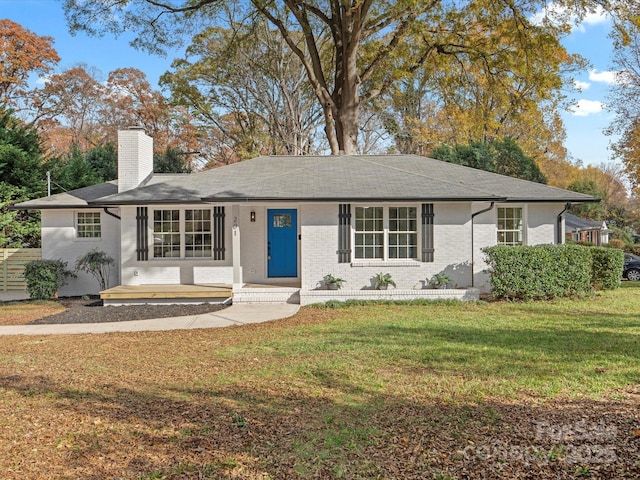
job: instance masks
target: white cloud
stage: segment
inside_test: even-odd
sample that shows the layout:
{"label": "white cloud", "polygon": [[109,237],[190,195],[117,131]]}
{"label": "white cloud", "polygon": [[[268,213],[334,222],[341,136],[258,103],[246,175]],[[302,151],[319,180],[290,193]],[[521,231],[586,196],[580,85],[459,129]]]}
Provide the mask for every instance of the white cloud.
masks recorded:
{"label": "white cloud", "polygon": [[585,17],[582,22],[583,25],[595,25],[607,22],[609,20],[609,16],[605,10],[601,6],[597,5],[595,12],[589,12]]}
{"label": "white cloud", "polygon": [[596,82],[600,82],[610,84],[615,84],[619,82],[618,76],[618,72],[612,71],[602,71],[600,72],[594,69],[590,71],[589,76],[589,80]]}
{"label": "white cloud", "polygon": [[581,99],[574,106],[569,109],[571,113],[576,116],[588,116],[588,115],[600,113],[605,107],[603,102],[591,100]]}
{"label": "white cloud", "polygon": [[577,79],[574,83],[574,86],[577,90],[582,91],[589,89],[589,88],[591,85],[591,83],[583,81],[579,81]]}
{"label": "white cloud", "polygon": [[566,12],[566,8],[551,2],[543,7],[543,9],[537,12],[533,15],[530,18],[531,23],[535,25],[542,25],[545,21],[553,23],[561,22],[562,18]]}
{"label": "white cloud", "polygon": [[34,82],[38,85],[45,85],[49,83],[51,76],[50,74],[46,74],[38,77],[38,79]]}
{"label": "white cloud", "polygon": [[541,25],[545,22],[558,25],[568,23],[573,25],[572,30],[584,32],[587,26],[591,26],[607,22],[609,20],[609,16],[603,8],[599,6],[592,12],[588,12],[581,21],[569,13],[567,8],[554,2],[550,2],[541,10],[533,15],[529,20],[535,25]]}

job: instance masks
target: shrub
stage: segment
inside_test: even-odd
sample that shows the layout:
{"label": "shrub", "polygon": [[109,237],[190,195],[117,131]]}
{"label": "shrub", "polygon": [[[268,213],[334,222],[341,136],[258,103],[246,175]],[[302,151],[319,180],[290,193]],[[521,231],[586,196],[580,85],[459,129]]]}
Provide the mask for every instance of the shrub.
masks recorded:
{"label": "shrub", "polygon": [[98,281],[100,290],[106,290],[108,286],[111,269],[111,267],[114,263],[114,259],[104,252],[96,249],[93,249],[77,260],[76,265],[76,270],[90,273]]}
{"label": "shrub", "polygon": [[67,262],[60,260],[35,260],[25,264],[25,276],[27,284],[27,288],[30,298],[35,299],[47,299],[51,298],[55,295],[59,288],[66,284],[66,278],[75,276],[72,272],[67,269]]}
{"label": "shrub", "polygon": [[627,245],[624,250],[626,253],[630,253],[637,256],[640,256],[640,246],[631,245]]}
{"label": "shrub", "polygon": [[492,292],[496,298],[527,299],[541,299],[574,295],[588,292],[591,288],[590,284],[592,268],[592,258],[587,247],[576,245],[539,245],[535,246],[496,246],[483,249],[491,276]]}
{"label": "shrub", "polygon": [[609,229],[611,230],[610,239],[617,239],[621,240],[625,244],[633,244],[633,237],[631,231],[629,227],[620,228],[609,224]]}
{"label": "shrub", "polygon": [[622,250],[615,248],[594,247],[589,249],[592,257],[592,270],[591,283],[594,288],[599,289],[617,289],[621,284],[621,279],[623,269],[624,257]]}
{"label": "shrub", "polygon": [[612,238],[608,243],[608,246],[611,247],[620,249],[624,249],[625,248],[625,244],[624,241],[621,240],[616,238]]}

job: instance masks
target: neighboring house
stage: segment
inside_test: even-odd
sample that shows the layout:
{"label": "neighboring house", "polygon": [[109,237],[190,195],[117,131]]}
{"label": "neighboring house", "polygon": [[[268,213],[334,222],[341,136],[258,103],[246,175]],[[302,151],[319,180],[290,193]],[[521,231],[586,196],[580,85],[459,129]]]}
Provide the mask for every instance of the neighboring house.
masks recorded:
{"label": "neighboring house", "polygon": [[[154,175],[152,171],[152,139],[138,129],[119,131],[119,180],[18,204],[13,208],[42,210],[42,258],[61,258],[73,265],[78,257],[95,247],[116,258],[117,268],[111,285],[230,284],[237,290],[244,284],[295,285],[302,296],[319,288],[323,277],[328,274],[343,278],[349,291],[372,289],[372,277],[379,272],[390,273],[397,284],[397,292],[416,288],[441,271],[450,276],[457,287],[489,289],[482,248],[493,245],[562,243],[565,236],[563,216],[569,203],[597,201],[594,197],[414,155],[292,156],[261,157],[198,173],[182,175]],[[61,295],[96,293],[96,281],[81,275],[60,291]]]}
{"label": "neighboring house", "polygon": [[609,243],[609,235],[612,231],[607,228],[606,222],[602,221],[593,221],[578,217],[572,214],[565,213],[565,230],[567,238],[577,242],[588,242],[594,245],[599,246]]}

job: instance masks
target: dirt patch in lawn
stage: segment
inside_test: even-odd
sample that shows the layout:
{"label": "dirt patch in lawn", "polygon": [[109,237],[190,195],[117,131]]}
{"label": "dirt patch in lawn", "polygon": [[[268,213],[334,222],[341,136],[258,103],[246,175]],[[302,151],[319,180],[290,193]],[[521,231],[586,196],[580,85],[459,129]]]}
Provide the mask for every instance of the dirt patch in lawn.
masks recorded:
{"label": "dirt patch in lawn", "polygon": [[226,306],[218,304],[189,304],[159,305],[103,306],[101,300],[94,298],[68,297],[70,298],[62,298],[57,301],[37,302],[13,302],[0,305],[0,325],[49,324],[94,323],[114,322],[195,315],[218,311]]}

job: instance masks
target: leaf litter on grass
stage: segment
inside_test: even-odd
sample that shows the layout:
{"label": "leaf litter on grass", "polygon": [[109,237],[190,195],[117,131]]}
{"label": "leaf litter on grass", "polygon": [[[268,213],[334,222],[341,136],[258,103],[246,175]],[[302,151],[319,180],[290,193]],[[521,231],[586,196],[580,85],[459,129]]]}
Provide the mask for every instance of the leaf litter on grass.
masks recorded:
{"label": "leaf litter on grass", "polygon": [[[419,367],[424,355],[410,345],[431,332],[416,318],[428,312],[430,317],[450,318],[451,307],[410,309],[415,318],[404,319],[401,311],[386,312],[383,307],[334,310],[304,309],[293,318],[266,324],[210,330],[54,337],[45,343],[0,338],[0,466],[4,478],[154,478],[177,479],[216,478],[258,479],[305,478],[545,478],[632,478],[639,471],[640,389],[632,384],[596,395],[548,395],[540,386],[503,395],[491,384],[483,396],[462,387],[474,365],[464,365],[465,356],[458,356],[459,374],[448,382],[428,383],[439,373],[440,357],[428,356],[429,370]],[[394,332],[394,338],[377,338],[380,332]],[[463,318],[460,323],[461,328],[474,322]],[[376,372],[388,372],[378,379]]]}

